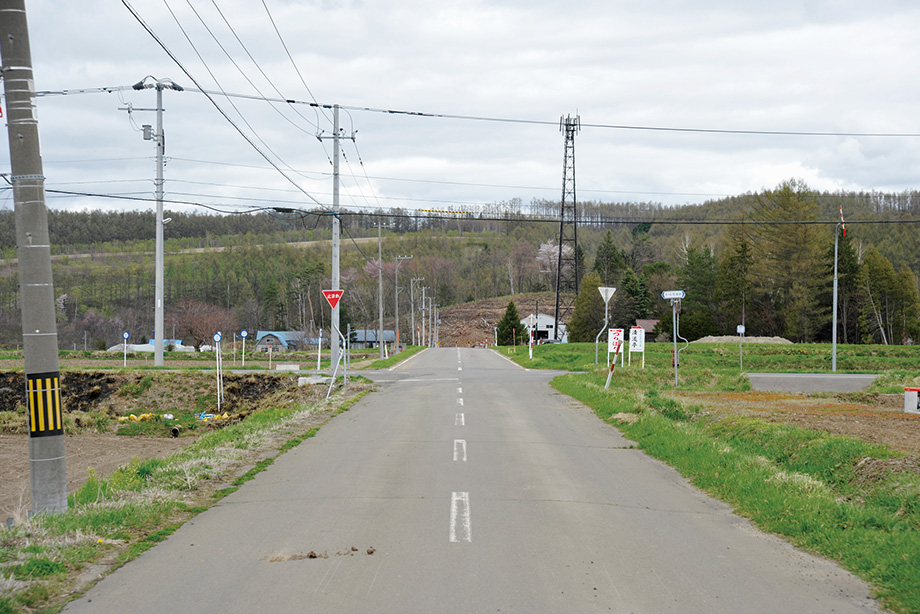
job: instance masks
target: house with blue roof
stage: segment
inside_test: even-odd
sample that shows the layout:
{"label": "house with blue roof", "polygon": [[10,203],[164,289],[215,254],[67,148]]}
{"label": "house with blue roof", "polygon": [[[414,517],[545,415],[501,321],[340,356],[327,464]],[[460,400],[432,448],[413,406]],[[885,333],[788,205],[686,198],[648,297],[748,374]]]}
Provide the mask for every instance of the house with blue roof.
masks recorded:
{"label": "house with blue roof", "polygon": [[256,342],[255,351],[268,353],[270,348],[273,353],[282,352],[289,352],[307,349],[308,340],[303,332],[297,331],[258,331],[256,337]]}
{"label": "house with blue roof", "polygon": [[[351,331],[351,347],[360,349],[373,348],[378,347],[378,341],[381,332],[376,329],[358,329]],[[391,344],[395,342],[396,338],[396,334],[394,330],[383,330],[383,334],[382,339],[384,344]]]}

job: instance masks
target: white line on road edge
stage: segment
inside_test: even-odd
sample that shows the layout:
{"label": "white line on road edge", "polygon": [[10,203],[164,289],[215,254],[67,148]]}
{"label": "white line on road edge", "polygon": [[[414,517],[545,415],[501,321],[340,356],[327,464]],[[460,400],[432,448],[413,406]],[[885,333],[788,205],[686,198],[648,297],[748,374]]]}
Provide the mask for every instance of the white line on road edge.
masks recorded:
{"label": "white line on road edge", "polygon": [[498,356],[513,365],[525,371],[530,371],[530,370],[514,362],[514,361],[500,353],[499,351],[495,350],[491,350]]}
{"label": "white line on road edge", "polygon": [[399,367],[407,365],[411,361],[430,348],[425,348],[427,349],[423,350],[401,362],[388,369],[388,371],[393,371]]}
{"label": "white line on road edge", "polygon": [[458,439],[454,441],[453,461],[458,461],[467,462],[466,440]]}
{"label": "white line on road edge", "polygon": [[457,413],[455,419],[455,426],[465,426],[465,417],[463,413]]}
{"label": "white line on road edge", "polygon": [[471,527],[469,492],[453,492],[451,498],[449,537],[449,542],[456,543],[462,541],[471,542]]}

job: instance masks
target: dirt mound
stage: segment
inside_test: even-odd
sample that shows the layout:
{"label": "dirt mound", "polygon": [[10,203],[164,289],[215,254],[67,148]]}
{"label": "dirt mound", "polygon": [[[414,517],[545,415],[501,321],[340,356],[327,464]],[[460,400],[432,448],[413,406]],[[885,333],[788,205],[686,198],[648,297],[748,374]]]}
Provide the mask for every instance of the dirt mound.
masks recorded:
{"label": "dirt mound", "polygon": [[[112,373],[108,372],[78,371],[62,373],[62,398],[65,414],[65,428],[68,432],[72,429],[80,430],[97,424],[92,416],[100,414],[111,418],[146,412],[160,413],[181,410],[214,411],[216,401],[216,384],[213,374],[198,372],[183,373],[165,372]],[[296,376],[268,372],[225,376],[222,410],[240,418],[274,399],[281,393],[297,395]],[[6,418],[0,421],[0,431],[11,433],[25,433],[27,428],[24,376],[21,372],[2,372],[0,376],[0,412],[7,412]]]}
{"label": "dirt mound", "polygon": [[553,313],[555,308],[555,294],[549,292],[520,294],[490,299],[443,308],[439,313],[440,318],[439,335],[441,347],[458,346],[462,347],[489,346],[494,344],[495,328],[504,315],[509,303],[513,301],[520,317],[524,318],[531,313]]}

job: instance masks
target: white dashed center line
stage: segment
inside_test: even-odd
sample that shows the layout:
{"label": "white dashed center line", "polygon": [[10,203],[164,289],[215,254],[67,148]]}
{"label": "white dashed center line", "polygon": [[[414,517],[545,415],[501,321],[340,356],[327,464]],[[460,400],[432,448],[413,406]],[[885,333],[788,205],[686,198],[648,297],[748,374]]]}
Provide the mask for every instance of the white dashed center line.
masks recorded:
{"label": "white dashed center line", "polygon": [[455,417],[455,426],[465,426],[465,417],[463,413],[457,413]]}
{"label": "white dashed center line", "polygon": [[467,455],[466,440],[458,439],[454,440],[453,459],[454,461],[458,461],[467,462]]}
{"label": "white dashed center line", "polygon": [[451,498],[449,537],[450,542],[455,543],[463,541],[467,542],[471,542],[471,524],[469,492],[453,492]]}

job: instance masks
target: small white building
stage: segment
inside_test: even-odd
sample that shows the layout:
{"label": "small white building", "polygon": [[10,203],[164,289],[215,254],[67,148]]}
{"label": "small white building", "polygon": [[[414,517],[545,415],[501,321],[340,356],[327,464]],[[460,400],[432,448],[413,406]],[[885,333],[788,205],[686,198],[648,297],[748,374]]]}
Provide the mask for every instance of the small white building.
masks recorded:
{"label": "small white building", "polygon": [[[554,316],[541,313],[536,314],[531,314],[522,319],[521,323],[526,329],[535,328],[535,342],[539,343],[555,339],[555,320]],[[563,343],[568,343],[568,335],[565,323],[559,322],[559,341]]]}

